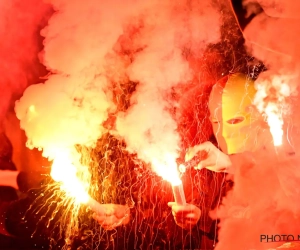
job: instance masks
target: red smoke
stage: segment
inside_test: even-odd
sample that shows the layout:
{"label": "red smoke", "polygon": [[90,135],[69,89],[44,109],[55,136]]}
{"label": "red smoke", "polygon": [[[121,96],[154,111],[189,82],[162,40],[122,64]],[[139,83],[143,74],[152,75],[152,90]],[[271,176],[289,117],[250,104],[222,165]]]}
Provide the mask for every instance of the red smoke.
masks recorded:
{"label": "red smoke", "polygon": [[[55,10],[42,34],[45,39],[41,49],[39,31],[51,12],[51,8],[39,0],[1,0],[0,5],[1,28],[0,66],[0,113],[3,118],[12,100],[27,88],[16,107],[16,112],[27,135],[30,147],[43,148],[46,157],[54,157],[57,150],[64,148],[71,149],[76,143],[92,147],[105,130],[105,123],[110,116],[115,117],[116,122],[113,133],[125,139],[129,150],[149,163],[155,158],[164,161],[164,153],[170,153],[175,159],[179,154],[182,136],[186,147],[202,142],[203,138],[208,138],[211,131],[205,102],[208,97],[209,86],[219,77],[207,74],[208,68],[202,66],[224,63],[213,54],[206,59],[203,54],[208,45],[221,42],[221,17],[225,14],[208,1],[190,1],[156,0],[146,1],[124,0],[114,1],[48,0]],[[249,54],[261,60],[268,67],[268,72],[260,75],[256,83],[258,87],[264,85],[268,91],[277,93],[276,105],[288,107],[283,113],[285,143],[282,155],[272,151],[255,155],[257,163],[251,167],[243,166],[236,172],[234,189],[228,194],[220,211],[220,241],[216,248],[235,250],[269,247],[259,242],[260,234],[296,234],[299,215],[299,163],[299,101],[297,96],[299,89],[299,20],[292,13],[300,7],[298,1],[285,1],[261,1],[265,12],[256,16],[244,30],[245,43]],[[124,95],[123,86],[133,82],[137,85],[125,99],[128,108],[120,108],[118,92]],[[45,82],[37,81],[42,69],[38,63],[38,53],[43,48],[42,64],[51,72]],[[288,92],[281,93],[274,80],[277,75],[287,80]],[[259,92],[256,105],[266,104],[268,93]],[[291,147],[296,154],[292,157],[285,156]],[[241,61],[236,61],[232,67],[234,72]],[[282,7],[276,13],[272,6]],[[232,34],[230,26],[224,33]],[[40,83],[29,87],[33,83]],[[173,94],[178,98],[171,98]]]}
{"label": "red smoke", "polygon": [[27,1],[17,0],[8,1],[2,0],[0,3],[0,14],[1,22],[0,31],[1,41],[0,54],[1,62],[0,73],[1,77],[0,82],[0,90],[1,94],[0,105],[0,113],[3,118],[11,100],[14,100],[15,96],[19,97],[27,86],[37,81],[37,77],[41,75],[42,68],[39,64],[38,58],[38,54],[42,47],[40,35],[39,36],[40,29],[46,22],[50,14],[51,8],[40,0],[31,0]]}
{"label": "red smoke", "polygon": [[40,0],[27,0],[29,1],[15,0],[10,1],[0,0],[0,35],[1,39],[0,54],[0,76],[0,124],[1,130],[4,122],[5,132],[13,145],[13,161],[20,170],[27,170],[32,168],[40,158],[36,152],[28,150],[25,145],[26,139],[23,131],[20,130],[20,126],[15,114],[13,111],[14,107],[14,103],[22,94],[25,88],[41,80],[37,78],[44,76],[46,72],[43,66],[39,61],[39,53],[42,49],[42,38],[39,33],[41,28],[45,25],[52,12],[51,6],[44,3]]}

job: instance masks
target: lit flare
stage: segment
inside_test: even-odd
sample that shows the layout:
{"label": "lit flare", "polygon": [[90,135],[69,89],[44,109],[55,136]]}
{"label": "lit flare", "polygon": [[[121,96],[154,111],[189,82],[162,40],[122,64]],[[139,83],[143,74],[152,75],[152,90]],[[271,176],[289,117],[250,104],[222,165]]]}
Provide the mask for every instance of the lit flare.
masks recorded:
{"label": "lit flare", "polygon": [[283,135],[283,123],[284,125],[283,117],[285,110],[286,112],[287,106],[286,99],[291,95],[292,91],[288,83],[292,80],[290,75],[272,75],[271,77],[264,79],[264,78],[257,80],[256,87],[257,91],[254,99],[254,103],[257,107],[260,112],[265,114],[267,119],[268,124],[273,138],[274,146],[278,146],[282,145]]}
{"label": "lit flare", "polygon": [[169,182],[172,186],[173,193],[175,200],[176,203],[180,205],[185,205],[186,203],[185,195],[183,189],[182,182],[179,176],[179,173],[177,169],[177,165],[175,161],[171,157],[167,157],[166,161],[163,163],[158,161],[157,159],[152,162],[154,162],[154,166],[156,173]]}
{"label": "lit flare", "polygon": [[53,162],[51,170],[51,177],[56,181],[61,183],[61,189],[66,192],[67,196],[74,198],[76,203],[85,204],[91,208],[95,212],[98,214],[104,214],[105,212],[104,208],[96,201],[90,197],[84,184],[77,175],[77,169],[71,160],[69,154],[65,153],[66,152],[57,154]]}

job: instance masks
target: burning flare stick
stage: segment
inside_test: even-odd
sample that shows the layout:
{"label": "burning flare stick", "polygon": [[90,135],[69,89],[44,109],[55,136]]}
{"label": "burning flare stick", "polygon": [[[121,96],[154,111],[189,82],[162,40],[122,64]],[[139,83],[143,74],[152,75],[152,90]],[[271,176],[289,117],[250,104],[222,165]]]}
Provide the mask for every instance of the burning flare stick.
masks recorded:
{"label": "burning flare stick", "polygon": [[90,209],[98,214],[105,214],[105,210],[103,206],[91,197],[86,191],[81,181],[76,174],[77,170],[70,157],[68,153],[62,152],[58,155],[57,155],[53,162],[51,170],[51,177],[56,181],[61,183],[61,189],[65,191],[70,197],[74,197],[77,203],[86,204]]}
{"label": "burning flare stick", "polygon": [[186,203],[186,201],[184,192],[182,182],[180,181],[177,185],[173,184],[172,185],[173,193],[175,200],[175,202],[179,205],[185,205]]}

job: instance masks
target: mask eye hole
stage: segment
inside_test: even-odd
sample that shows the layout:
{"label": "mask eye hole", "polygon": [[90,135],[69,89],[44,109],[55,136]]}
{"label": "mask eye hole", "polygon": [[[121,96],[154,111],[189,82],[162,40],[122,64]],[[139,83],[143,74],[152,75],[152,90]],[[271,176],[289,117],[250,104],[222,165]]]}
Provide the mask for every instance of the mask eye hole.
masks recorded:
{"label": "mask eye hole", "polygon": [[245,118],[243,117],[237,117],[233,118],[229,120],[227,120],[227,123],[230,124],[237,124],[243,122]]}

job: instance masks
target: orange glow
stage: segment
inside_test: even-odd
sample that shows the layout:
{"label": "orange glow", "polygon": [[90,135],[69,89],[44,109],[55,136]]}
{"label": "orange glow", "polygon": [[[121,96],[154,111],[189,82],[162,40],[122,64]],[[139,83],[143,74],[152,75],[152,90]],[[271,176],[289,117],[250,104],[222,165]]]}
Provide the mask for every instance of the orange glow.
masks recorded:
{"label": "orange glow", "polygon": [[286,111],[288,111],[288,106],[286,100],[292,93],[292,91],[288,83],[292,80],[292,76],[288,75],[262,75],[261,79],[258,79],[256,85],[257,90],[254,102],[260,112],[265,114],[267,119],[268,124],[273,138],[274,146],[278,146],[282,145],[283,135],[283,128],[284,120],[283,118]]}
{"label": "orange glow", "polygon": [[170,155],[168,156],[166,156],[164,160],[154,159],[153,162],[153,167],[155,172],[164,179],[171,183],[172,186],[176,186],[181,184],[182,183],[180,179],[178,170],[177,169],[177,164],[174,160],[174,158]]}
{"label": "orange glow", "polygon": [[178,170],[177,169],[177,163],[173,160],[175,159],[174,155],[170,154],[166,155],[165,155],[164,159],[161,159],[155,158],[152,160],[154,171],[165,180],[169,182],[172,186],[174,198],[176,203],[181,205],[185,205],[186,201],[184,192],[181,179],[180,179]]}
{"label": "orange glow", "polygon": [[29,105],[28,112],[28,120],[30,121],[35,118],[38,114],[36,110],[36,109],[35,105],[31,105],[30,107]]}
{"label": "orange glow", "polygon": [[78,176],[78,170],[74,164],[73,164],[69,154],[66,152],[59,152],[56,156],[53,162],[51,170],[51,177],[56,181],[61,183],[61,189],[66,192],[69,197],[74,197],[76,202],[81,203],[87,203],[90,197],[87,192],[87,188],[85,187],[84,183]]}

